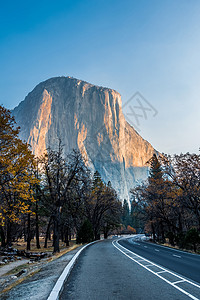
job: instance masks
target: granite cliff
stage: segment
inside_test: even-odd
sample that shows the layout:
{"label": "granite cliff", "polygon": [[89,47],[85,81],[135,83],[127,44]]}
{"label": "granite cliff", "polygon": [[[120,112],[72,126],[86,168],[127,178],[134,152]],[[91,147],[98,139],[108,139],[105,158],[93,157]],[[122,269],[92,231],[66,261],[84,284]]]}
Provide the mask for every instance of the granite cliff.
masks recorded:
{"label": "granite cliff", "polygon": [[96,86],[80,80],[68,77],[56,77],[45,81],[36,86],[18,106],[12,111],[17,123],[21,128],[21,138],[25,140],[31,145],[33,153],[37,156],[41,155],[49,145],[54,149],[58,143],[59,137],[63,142],[65,155],[74,148],[79,148],[81,152],[86,158],[88,164],[93,171],[98,170],[105,182],[111,181],[113,186],[117,191],[121,199],[128,198],[129,189],[147,177],[148,170],[145,164],[150,157],[156,152],[149,142],[143,139],[125,119],[122,110],[121,97],[119,93],[111,89]]}

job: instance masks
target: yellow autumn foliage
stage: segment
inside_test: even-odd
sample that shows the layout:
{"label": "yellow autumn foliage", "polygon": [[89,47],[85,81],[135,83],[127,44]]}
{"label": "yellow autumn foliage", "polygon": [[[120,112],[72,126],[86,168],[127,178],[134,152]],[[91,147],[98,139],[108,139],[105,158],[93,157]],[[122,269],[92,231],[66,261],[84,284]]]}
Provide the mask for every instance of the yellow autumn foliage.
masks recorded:
{"label": "yellow autumn foliage", "polygon": [[19,132],[19,128],[15,128],[15,124],[14,119],[9,111],[1,106],[0,107],[0,225],[4,226],[6,220],[13,222],[19,222],[22,214],[30,213],[31,204],[35,201],[33,189],[34,185],[37,184],[37,180],[34,175],[34,158],[26,143],[21,141],[18,136]]}

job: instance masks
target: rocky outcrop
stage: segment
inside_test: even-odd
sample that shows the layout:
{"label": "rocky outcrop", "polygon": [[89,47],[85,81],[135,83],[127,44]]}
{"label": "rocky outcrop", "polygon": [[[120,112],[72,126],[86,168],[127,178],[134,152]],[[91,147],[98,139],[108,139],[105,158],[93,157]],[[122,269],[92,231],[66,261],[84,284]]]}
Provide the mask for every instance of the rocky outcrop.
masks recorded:
{"label": "rocky outcrop", "polygon": [[61,139],[64,146],[65,155],[74,148],[78,148],[86,159],[87,163],[93,171],[98,170],[105,182],[110,180],[113,186],[118,192],[121,199],[128,198],[129,189],[147,177],[148,170],[145,164],[155,151],[153,147],[137,133],[133,127],[128,124],[123,115],[122,108],[121,97],[119,93],[111,89],[96,86],[80,80],[68,77],[56,77],[41,83],[14,109],[13,113],[17,123],[21,128],[21,138],[27,141],[31,145],[33,153],[38,156],[42,154],[48,146],[55,148],[58,144],[58,140]]}

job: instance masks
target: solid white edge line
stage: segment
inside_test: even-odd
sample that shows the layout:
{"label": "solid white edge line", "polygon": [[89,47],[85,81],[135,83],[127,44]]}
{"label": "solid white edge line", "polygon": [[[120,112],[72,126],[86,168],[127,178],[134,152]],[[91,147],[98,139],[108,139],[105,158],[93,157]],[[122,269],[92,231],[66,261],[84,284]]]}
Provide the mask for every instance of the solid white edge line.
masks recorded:
{"label": "solid white edge line", "polygon": [[82,247],[73,257],[67,265],[61,274],[53,288],[50,294],[47,299],[48,300],[58,300],[63,287],[63,285],[66,279],[69,275],[76,261],[80,254],[84,249],[90,245],[95,243],[99,241],[94,241]]}
{"label": "solid white edge line", "polygon": [[127,251],[144,260],[145,260],[151,264],[152,264],[165,271],[166,272],[167,272],[181,279],[183,279],[187,282],[197,287],[198,288],[200,288],[200,285],[196,284],[193,282],[184,278],[177,274],[172,272],[173,271],[168,270],[165,268],[152,262],[153,261],[148,260],[145,258],[126,248],[119,244],[118,242],[120,239],[116,241],[115,241],[119,246],[123,248]]}
{"label": "solid white edge line", "polygon": [[115,248],[117,249],[129,258],[141,266],[155,275],[169,284],[173,287],[177,289],[188,296],[192,299],[195,300],[199,300],[199,298],[197,298],[191,294],[187,292],[178,286],[177,286],[168,280],[157,273],[148,268],[144,265],[143,265],[139,262],[127,254],[115,245],[114,242],[121,247],[139,257],[142,258],[156,266],[179,278],[184,281],[189,283],[199,288],[200,288],[200,286],[174,273],[159,266],[148,260],[147,260],[139,255],[122,246],[117,242],[119,241],[113,241],[112,243]]}

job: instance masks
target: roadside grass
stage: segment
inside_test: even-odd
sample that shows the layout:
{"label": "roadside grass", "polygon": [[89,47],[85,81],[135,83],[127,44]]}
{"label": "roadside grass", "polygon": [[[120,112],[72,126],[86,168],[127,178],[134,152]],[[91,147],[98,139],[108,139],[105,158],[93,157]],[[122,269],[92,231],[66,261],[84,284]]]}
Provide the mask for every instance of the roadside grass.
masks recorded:
{"label": "roadside grass", "polygon": [[157,243],[160,245],[174,249],[190,253],[200,255],[200,248],[198,248],[196,252],[192,251],[191,249],[181,248],[176,245],[174,246],[173,247],[170,243],[166,242],[167,243]]}
{"label": "roadside grass", "polygon": [[[54,254],[53,251],[52,240],[48,241],[47,246],[47,248],[44,248],[44,244],[45,240],[43,237],[40,237],[40,244],[41,248],[37,249],[36,245],[36,241],[34,238],[31,242],[31,248],[30,252],[38,253],[42,252],[48,254],[47,258],[38,261],[34,261],[30,264],[26,262],[24,264],[17,266],[6,273],[2,276],[14,275],[24,269],[29,269],[31,266],[36,265],[40,265],[42,261],[43,263],[47,263],[56,259],[60,257],[66,253],[75,249],[81,246],[81,244],[76,244],[76,240],[74,239],[73,238],[70,242],[69,240],[69,246],[66,246],[65,242],[60,241],[60,252]],[[13,242],[12,247],[19,250],[26,250],[26,243],[24,239],[20,239],[15,242]],[[6,265],[0,265],[0,268],[4,267]],[[12,265],[12,262],[8,262],[9,265]]]}
{"label": "roadside grass", "polygon": [[[31,248],[30,252],[36,252],[34,253],[41,252],[53,252],[53,240],[48,240],[47,244],[47,248],[44,248],[45,239],[44,237],[40,237],[40,247],[42,248],[37,249],[36,245],[36,241],[35,238],[31,240]],[[12,243],[12,247],[17,249],[20,250],[26,250],[26,241],[25,243],[24,239],[18,239],[17,241]],[[73,240],[69,241],[69,246],[65,246],[67,245],[65,243],[61,241],[59,242],[60,250],[68,248],[76,244],[76,240],[75,239],[71,239]]]}
{"label": "roadside grass", "polygon": [[24,269],[28,268],[30,265],[26,263],[26,264],[21,265],[16,267],[9,271],[5,274],[2,276],[6,276],[15,274],[19,272]]}
{"label": "roadside grass", "polygon": [[[24,281],[25,280],[31,277],[40,271],[43,265],[55,260],[67,253],[83,245],[81,244],[77,244],[73,241],[72,241],[70,246],[66,248],[66,247],[60,250],[60,252],[53,255],[45,260],[41,260],[39,263],[37,262],[34,263],[35,266],[39,265],[37,269],[36,270],[32,270],[29,274],[26,275],[21,278],[16,279],[16,281],[10,284],[0,292],[0,296],[1,295],[11,290],[13,288]],[[2,276],[14,275],[21,271],[23,269],[28,269],[33,265],[31,264],[26,264],[28,263],[21,265],[11,270]],[[44,264],[40,264],[40,262],[44,262]]]}
{"label": "roadside grass", "polygon": [[21,283],[25,280],[31,277],[35,274],[39,272],[41,270],[39,269],[32,271],[31,273],[21,278],[20,278],[14,282],[10,284],[0,292],[0,296],[5,293],[9,291],[16,286]]}
{"label": "roadside grass", "polygon": [[4,276],[12,275],[16,274],[22,270],[24,269],[28,269],[33,265],[40,265],[41,262],[47,263],[55,260],[67,253],[81,246],[81,244],[73,244],[67,248],[65,248],[61,249],[59,253],[56,253],[46,259],[43,259],[39,261],[33,262],[32,264],[26,263],[16,267],[12,269],[3,275]]}
{"label": "roadside grass", "polygon": [[77,243],[73,244],[67,248],[65,248],[61,249],[59,253],[56,253],[47,259],[48,261],[52,261],[58,258],[71,251],[83,245],[81,244],[75,244]]}

